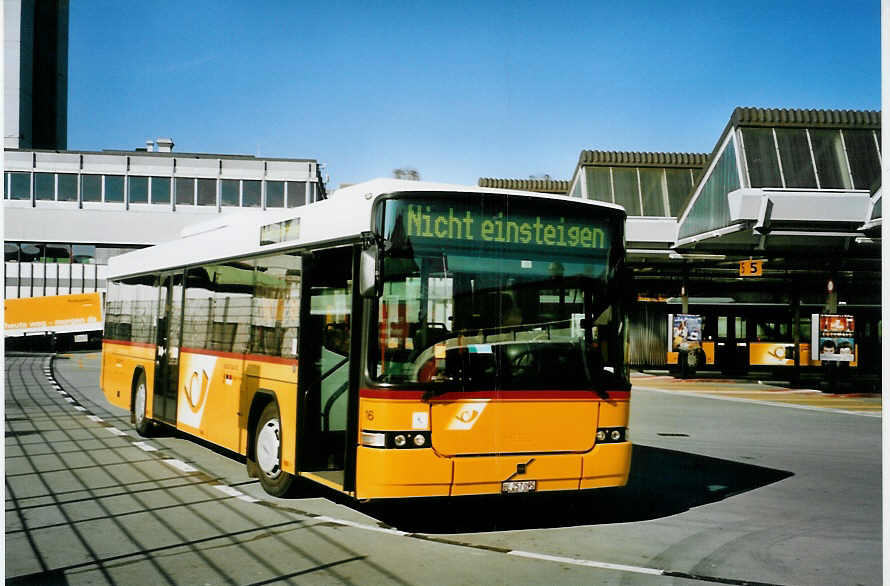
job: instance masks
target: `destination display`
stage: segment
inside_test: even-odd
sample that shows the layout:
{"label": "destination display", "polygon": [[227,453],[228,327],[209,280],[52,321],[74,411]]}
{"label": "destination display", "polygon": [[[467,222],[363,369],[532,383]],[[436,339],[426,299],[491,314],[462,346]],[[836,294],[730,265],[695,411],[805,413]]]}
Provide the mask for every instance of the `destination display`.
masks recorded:
{"label": "destination display", "polygon": [[[484,199],[459,201],[414,203],[409,201],[387,202],[387,226],[392,239],[398,241],[405,237],[412,239],[433,239],[458,243],[498,244],[570,249],[608,251],[612,236],[607,217],[586,217],[576,212],[585,210],[569,210],[558,202],[548,208],[558,213],[542,214],[539,209],[534,212],[525,212],[518,206],[512,206],[509,213],[484,205]],[[559,211],[574,212],[559,215]]]}

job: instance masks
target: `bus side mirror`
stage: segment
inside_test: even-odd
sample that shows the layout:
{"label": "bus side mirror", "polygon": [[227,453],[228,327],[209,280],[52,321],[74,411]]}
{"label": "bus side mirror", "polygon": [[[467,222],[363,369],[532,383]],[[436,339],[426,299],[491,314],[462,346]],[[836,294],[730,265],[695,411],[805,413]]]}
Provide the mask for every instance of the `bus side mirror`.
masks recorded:
{"label": "bus side mirror", "polygon": [[378,289],[378,272],[379,262],[377,245],[372,245],[361,252],[359,271],[359,283],[360,295],[365,298],[373,298],[379,296]]}

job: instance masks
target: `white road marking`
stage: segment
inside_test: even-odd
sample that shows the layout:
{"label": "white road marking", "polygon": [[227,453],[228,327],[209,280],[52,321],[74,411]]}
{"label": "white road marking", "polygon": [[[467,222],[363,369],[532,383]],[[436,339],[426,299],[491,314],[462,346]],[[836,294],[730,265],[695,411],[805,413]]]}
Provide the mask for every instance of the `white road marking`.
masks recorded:
{"label": "white road marking", "polygon": [[107,427],[106,429],[111,433],[118,436],[127,436],[128,434],[124,431],[112,426],[113,427]]}
{"label": "white road marking", "polygon": [[510,550],[507,554],[519,557],[562,563],[617,571],[638,573],[652,575],[664,575],[664,570],[642,567],[608,563],[595,561],[542,554],[517,550]]}
{"label": "white road marking", "polygon": [[402,536],[410,535],[409,533],[395,529],[384,528],[335,518],[326,516],[319,516],[311,518],[316,521],[332,523],[365,530],[389,534],[391,535]]}
{"label": "white road marking", "polygon": [[776,401],[775,402],[716,395],[703,392],[694,392],[667,390],[650,387],[634,385],[634,390],[639,390],[674,395],[690,397],[699,397],[720,400],[753,404],[768,406],[777,406],[812,411],[854,415],[881,418],[881,412],[876,412],[856,411],[819,407],[807,405],[801,405]]}
{"label": "white road marking", "polygon": [[157,449],[146,442],[133,442],[133,445],[147,452],[151,452],[158,451]]}
{"label": "white road marking", "polygon": [[164,459],[163,462],[181,471],[188,473],[193,473],[198,471],[197,469],[188,464],[177,459]]}
{"label": "white road marking", "polygon": [[81,406],[74,406],[75,409],[79,411],[83,412],[87,411],[87,409]]}
{"label": "white road marking", "polygon": [[99,417],[95,415],[88,415],[88,418],[93,421],[96,422],[103,422],[104,420]]}
{"label": "white road marking", "polygon": [[66,395],[65,400],[70,403],[74,403],[76,401],[71,397]]}
{"label": "white road marking", "polygon": [[253,503],[260,502],[260,500],[248,495],[247,495],[236,489],[227,485],[214,485],[214,488],[228,495],[239,499],[248,502]]}

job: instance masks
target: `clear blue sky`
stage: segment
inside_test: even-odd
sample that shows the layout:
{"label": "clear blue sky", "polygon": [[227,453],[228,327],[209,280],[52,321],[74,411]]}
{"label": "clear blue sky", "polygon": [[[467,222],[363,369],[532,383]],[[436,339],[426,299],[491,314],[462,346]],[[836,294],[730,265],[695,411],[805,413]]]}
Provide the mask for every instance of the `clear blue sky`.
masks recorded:
{"label": "clear blue sky", "polygon": [[355,2],[97,1],[71,2],[69,37],[69,149],[136,148],[152,137],[173,137],[176,151],[314,158],[328,165],[332,186],[390,175],[396,167],[415,167],[424,179],[473,184],[481,177],[524,178],[536,173],[569,179],[582,149],[710,152],[735,106],[880,110],[880,1],[865,1],[539,2]]}

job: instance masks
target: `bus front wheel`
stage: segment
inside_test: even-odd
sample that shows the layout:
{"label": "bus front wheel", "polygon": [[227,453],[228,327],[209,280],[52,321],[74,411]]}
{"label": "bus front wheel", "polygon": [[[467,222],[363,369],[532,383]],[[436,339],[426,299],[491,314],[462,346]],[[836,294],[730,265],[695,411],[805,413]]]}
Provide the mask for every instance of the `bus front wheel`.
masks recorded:
{"label": "bus front wheel", "polygon": [[146,380],[144,372],[141,372],[134,386],[133,413],[133,419],[137,433],[141,436],[146,437],[150,436],[152,428],[152,420],[146,417],[147,389]]}
{"label": "bus front wheel", "polygon": [[266,405],[261,414],[255,432],[255,454],[259,479],[263,488],[268,494],[278,497],[286,496],[290,491],[295,477],[281,469],[281,425],[279,411],[275,402],[271,402]]}

